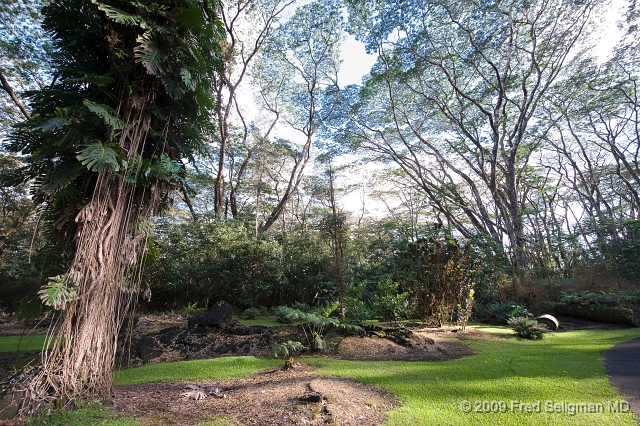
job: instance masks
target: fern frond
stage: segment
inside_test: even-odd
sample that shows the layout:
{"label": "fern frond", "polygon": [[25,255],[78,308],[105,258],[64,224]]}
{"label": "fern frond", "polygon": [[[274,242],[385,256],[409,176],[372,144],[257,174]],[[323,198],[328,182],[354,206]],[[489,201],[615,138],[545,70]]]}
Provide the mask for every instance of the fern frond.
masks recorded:
{"label": "fern frond", "polygon": [[300,351],[305,347],[299,342],[290,340],[277,346],[270,351],[269,355],[274,358],[278,358],[281,354],[284,357],[288,357],[294,352]]}

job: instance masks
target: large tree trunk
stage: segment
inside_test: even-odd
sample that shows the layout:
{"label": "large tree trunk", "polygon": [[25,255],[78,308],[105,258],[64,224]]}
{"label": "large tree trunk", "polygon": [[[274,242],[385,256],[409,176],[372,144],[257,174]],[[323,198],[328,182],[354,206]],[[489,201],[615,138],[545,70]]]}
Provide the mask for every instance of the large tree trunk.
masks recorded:
{"label": "large tree trunk", "polygon": [[[63,304],[47,338],[54,343],[49,353],[43,351],[42,368],[30,385],[23,403],[23,413],[33,412],[43,405],[63,405],[77,398],[88,399],[111,397],[113,388],[112,372],[116,355],[118,332],[135,296],[139,289],[139,258],[146,248],[146,237],[138,232],[138,219],[151,213],[148,208],[157,206],[157,200],[147,200],[146,206],[133,206],[131,202],[137,190],[116,177],[110,172],[101,172],[93,199],[82,209],[75,219],[78,224],[76,236],[77,245],[72,263],[64,277],[75,285],[75,297]],[[60,400],[61,395],[68,400]]]}
{"label": "large tree trunk", "polygon": [[[66,280],[75,294],[54,308],[59,309],[46,341],[52,343],[51,350],[42,352],[42,368],[29,385],[23,398],[21,414],[32,413],[47,405],[63,406],[75,400],[88,400],[111,397],[113,390],[112,373],[115,361],[118,336],[122,323],[140,289],[141,261],[146,248],[147,238],[140,230],[140,219],[149,218],[156,212],[161,200],[162,181],[151,178],[149,186],[135,186],[127,183],[112,171],[106,169],[99,172],[89,201],[77,214],[74,220],[77,225],[73,241],[72,260],[68,270],[61,279]],[[124,112],[129,126],[120,134],[119,145],[132,156],[144,151],[146,138],[152,118],[143,105]],[[154,89],[149,89],[144,101],[152,102],[155,97]],[[69,220],[62,215],[60,223]],[[136,164],[133,160],[127,164]]]}

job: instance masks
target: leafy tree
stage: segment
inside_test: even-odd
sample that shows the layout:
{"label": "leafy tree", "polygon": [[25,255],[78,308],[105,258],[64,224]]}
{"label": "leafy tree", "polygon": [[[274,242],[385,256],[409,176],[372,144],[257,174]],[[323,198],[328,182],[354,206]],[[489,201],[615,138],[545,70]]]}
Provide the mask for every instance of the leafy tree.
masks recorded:
{"label": "leafy tree", "polygon": [[239,306],[269,306],[279,303],[283,292],[283,269],[281,264],[282,248],[276,241],[253,235],[241,222],[231,220],[226,222],[213,222],[159,223],[154,234],[153,246],[157,253],[155,263],[146,270],[145,279],[149,284],[154,295],[151,306],[157,309],[169,309],[180,308],[196,303],[200,306],[209,306],[222,299]]}
{"label": "leafy tree", "polygon": [[439,326],[447,322],[457,322],[464,327],[471,314],[473,295],[473,280],[474,274],[473,265],[469,252],[469,245],[462,247],[453,239],[447,238],[444,242],[436,239],[424,240],[409,244],[408,250],[401,255],[406,261],[405,275],[406,279],[405,286],[415,305],[416,312],[423,320],[434,319]]}
{"label": "leafy tree", "polygon": [[530,159],[542,142],[549,125],[538,120],[539,108],[546,100],[550,87],[556,82],[568,82],[570,76],[563,74],[570,62],[582,58],[583,41],[588,43],[591,17],[600,10],[601,2],[519,1],[478,3],[470,1],[452,3],[447,1],[387,2],[356,0],[349,2],[352,31],[366,43],[368,50],[379,52],[379,58],[360,92],[360,101],[354,105],[350,121],[341,127],[348,139],[375,156],[394,161],[425,193],[434,207],[446,221],[446,227],[453,227],[466,238],[481,232],[509,248],[517,275],[528,267],[526,227],[523,214]]}
{"label": "leafy tree", "polygon": [[209,79],[221,66],[218,42],[220,32],[214,6],[205,1],[199,3],[179,0],[159,2],[61,0],[47,4],[43,9],[43,28],[51,35],[55,45],[53,61],[56,78],[53,84],[30,94],[32,118],[16,126],[10,137],[9,150],[23,155],[26,166],[16,171],[15,182],[33,180],[33,200],[42,205],[45,220],[53,225],[53,237],[67,245],[71,257],[65,273],[52,279],[42,291],[43,300],[58,310],[52,331],[53,348],[43,359],[43,367],[27,387],[23,413],[57,401],[65,405],[78,398],[106,397],[112,393],[112,375],[118,330],[140,288],[141,260],[145,257],[149,217],[157,212],[168,195],[179,184],[181,171],[177,160],[194,155],[208,129],[208,111],[214,106]]}
{"label": "leafy tree", "polygon": [[41,89],[51,81],[51,71],[48,61],[48,56],[51,45],[49,38],[40,25],[39,9],[43,2],[36,0],[17,0],[0,3],[0,88],[3,96],[0,96],[0,135],[4,135],[8,130],[11,124],[31,116],[29,108],[21,94],[26,90]]}
{"label": "leafy tree", "polygon": [[348,218],[346,212],[338,206],[336,182],[336,169],[332,162],[331,155],[324,155],[319,158],[326,167],[326,188],[315,188],[325,193],[321,196],[323,204],[327,205],[327,212],[323,215],[319,224],[320,231],[325,235],[333,253],[333,261],[334,273],[338,289],[338,297],[340,318],[344,321],[345,315],[344,297],[345,295],[345,277],[346,273],[345,256],[349,229]]}
{"label": "leafy tree", "polygon": [[319,233],[307,230],[303,232],[288,232],[279,234],[278,239],[282,247],[282,262],[284,281],[280,293],[281,300],[286,303],[292,303],[296,301],[313,305],[328,303],[335,299],[336,284],[332,272],[332,253],[323,241]]}
{"label": "leafy tree", "polygon": [[[43,246],[44,242],[39,224],[35,206],[29,196],[29,188],[27,184],[23,184],[16,186],[0,186],[0,306],[15,311],[21,301],[26,302],[25,298],[28,294],[35,295],[41,284],[44,272],[53,275],[59,273],[60,262],[55,260],[61,258],[60,253],[44,262],[47,253]],[[20,162],[14,157],[0,154],[0,179],[21,166]],[[56,247],[48,247],[50,251],[55,251]],[[36,313],[40,314],[42,310],[38,309]]]}
{"label": "leafy tree", "polygon": [[400,283],[394,282],[390,276],[378,282],[377,293],[374,298],[373,303],[373,307],[383,320],[395,323],[401,320],[408,319],[412,313],[412,308],[409,299],[409,292],[401,292],[400,287]]}
{"label": "leafy tree", "polygon": [[271,42],[266,44],[263,59],[257,72],[258,79],[265,108],[276,115],[283,114],[283,119],[295,130],[305,137],[301,147],[296,147],[292,167],[285,182],[285,187],[277,203],[262,225],[262,229],[266,231],[277,221],[296,192],[304,175],[304,171],[310,157],[311,146],[315,136],[325,121],[331,116],[339,98],[339,91],[337,77],[339,66],[339,47],[343,36],[344,24],[341,6],[338,2],[331,0],[320,0],[299,7],[288,21],[279,27]]}
{"label": "leafy tree", "polygon": [[[238,215],[237,193],[249,162],[264,141],[268,138],[277,118],[268,126],[268,130],[256,140],[254,144],[250,145],[252,133],[243,111],[247,106],[239,103],[237,97],[243,83],[251,70],[252,65],[259,56],[262,48],[272,37],[277,19],[287,7],[292,4],[294,0],[235,0],[222,3],[220,13],[226,34],[224,49],[225,61],[233,65],[226,68],[224,73],[215,79],[215,91],[218,101],[214,110],[217,127],[215,138],[219,144],[217,169],[214,187],[214,210],[217,216],[221,216],[225,192],[225,183],[226,159],[230,156],[231,164],[229,170],[231,185],[228,196],[233,218]],[[237,171],[234,166],[236,158],[240,158],[240,151],[244,151],[245,156],[239,163]],[[234,129],[233,120],[237,125],[239,129]]]}

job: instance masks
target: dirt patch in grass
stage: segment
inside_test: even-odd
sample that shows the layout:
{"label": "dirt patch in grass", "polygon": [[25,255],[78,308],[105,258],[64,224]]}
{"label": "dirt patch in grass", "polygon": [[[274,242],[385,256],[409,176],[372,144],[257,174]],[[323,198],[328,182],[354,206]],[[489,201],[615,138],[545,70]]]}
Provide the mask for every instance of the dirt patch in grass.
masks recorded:
{"label": "dirt patch in grass", "polygon": [[[339,378],[317,376],[312,373],[313,368],[305,364],[297,363],[295,368],[290,370],[273,370],[246,378],[212,381],[138,385],[118,387],[112,403],[118,412],[134,416],[144,425],[191,425],[215,419],[225,419],[231,424],[254,425],[324,425],[328,424],[351,425],[377,425],[383,422],[388,411],[398,406],[397,402],[386,392],[363,384]],[[202,399],[191,399],[184,390],[187,385],[218,388],[220,397],[208,396]]]}
{"label": "dirt patch in grass", "polygon": [[351,336],[345,338],[340,341],[335,354],[336,358],[352,360],[383,361],[393,360],[404,361],[443,361],[461,358],[475,354],[471,347],[461,342],[458,338],[467,332],[451,332],[451,330],[444,330],[437,332],[430,330],[421,331],[417,328],[405,344],[401,345],[387,338]]}

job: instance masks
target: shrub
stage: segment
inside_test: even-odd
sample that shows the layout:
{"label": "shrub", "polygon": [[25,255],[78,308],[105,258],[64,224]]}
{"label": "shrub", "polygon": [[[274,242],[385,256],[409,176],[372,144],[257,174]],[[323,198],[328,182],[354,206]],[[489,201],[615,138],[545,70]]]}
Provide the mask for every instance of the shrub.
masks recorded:
{"label": "shrub", "polygon": [[351,322],[361,322],[372,318],[373,314],[372,310],[365,300],[366,282],[362,282],[358,284],[352,283],[348,284],[346,288],[344,300],[345,312],[346,319]]}
{"label": "shrub", "polygon": [[591,292],[581,292],[565,291],[567,292],[562,292],[562,296],[560,302],[580,305],[584,305],[583,306],[597,303],[601,295]]}
{"label": "shrub", "polygon": [[247,308],[242,312],[241,317],[245,319],[255,319],[259,317],[264,316],[264,309],[256,308]]}
{"label": "shrub", "polygon": [[527,317],[520,316],[509,318],[507,321],[508,325],[512,328],[518,337],[533,340],[541,340],[545,333],[549,331],[544,324],[538,322]]}
{"label": "shrub", "polygon": [[489,308],[496,317],[497,320],[502,323],[507,322],[510,318],[517,317],[528,317],[530,314],[528,310],[523,306],[519,305],[512,301],[506,301],[508,302],[491,304],[490,303]]}
{"label": "shrub", "polygon": [[406,292],[401,293],[399,290],[399,283],[392,281],[390,276],[378,282],[378,292],[374,298],[374,307],[378,314],[383,320],[391,322],[396,322],[410,317],[412,312],[409,302],[409,294]]}
{"label": "shrub", "polygon": [[640,290],[627,290],[613,289],[608,293],[603,291],[599,294],[587,291],[580,291],[576,292],[572,291],[568,291],[562,292],[562,297],[559,302],[581,305],[585,306],[593,304],[598,305],[623,307],[628,308],[634,308],[640,306]]}
{"label": "shrub", "polygon": [[297,309],[303,312],[307,312],[308,313],[312,311],[312,309],[308,304],[301,302],[297,302],[297,301],[291,304],[291,306],[292,309]]}
{"label": "shrub", "polygon": [[291,308],[289,308],[285,306],[278,306],[274,309],[274,313],[278,322],[285,324],[289,324],[294,323],[292,319],[288,317]]}

